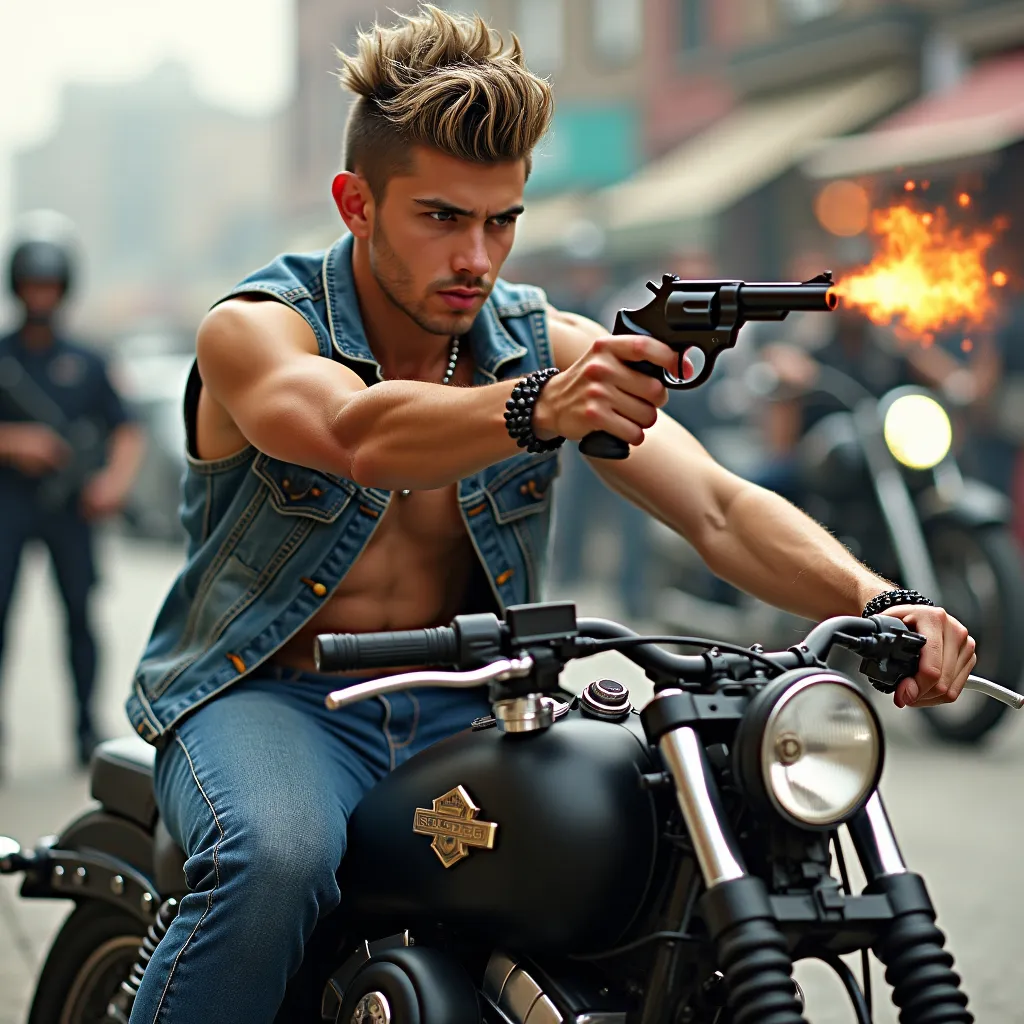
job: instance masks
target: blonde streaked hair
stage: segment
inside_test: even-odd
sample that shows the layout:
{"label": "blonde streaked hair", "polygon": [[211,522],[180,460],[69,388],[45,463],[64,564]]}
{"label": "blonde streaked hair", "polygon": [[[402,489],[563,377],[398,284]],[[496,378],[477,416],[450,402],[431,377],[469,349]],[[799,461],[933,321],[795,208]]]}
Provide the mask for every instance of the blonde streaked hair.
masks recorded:
{"label": "blonde streaked hair", "polygon": [[403,16],[398,24],[386,27],[378,24],[359,34],[353,57],[337,51],[341,64],[338,74],[344,87],[356,95],[345,131],[345,169],[363,174],[379,202],[390,176],[410,167],[412,145],[426,146],[463,160],[485,164],[524,160],[529,174],[531,153],[549,126],[554,106],[549,83],[528,71],[519,41],[513,33],[509,45],[479,17],[450,13],[425,3],[417,14]]}

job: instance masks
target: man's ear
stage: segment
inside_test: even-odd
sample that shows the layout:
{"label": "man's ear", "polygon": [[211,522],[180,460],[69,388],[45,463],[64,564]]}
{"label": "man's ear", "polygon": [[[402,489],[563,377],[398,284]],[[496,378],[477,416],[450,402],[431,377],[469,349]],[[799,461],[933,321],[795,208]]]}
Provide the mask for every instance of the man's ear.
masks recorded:
{"label": "man's ear", "polygon": [[354,237],[365,239],[371,236],[374,201],[372,193],[366,180],[358,174],[348,171],[343,171],[336,176],[332,183],[332,194],[338,210],[345,224]]}

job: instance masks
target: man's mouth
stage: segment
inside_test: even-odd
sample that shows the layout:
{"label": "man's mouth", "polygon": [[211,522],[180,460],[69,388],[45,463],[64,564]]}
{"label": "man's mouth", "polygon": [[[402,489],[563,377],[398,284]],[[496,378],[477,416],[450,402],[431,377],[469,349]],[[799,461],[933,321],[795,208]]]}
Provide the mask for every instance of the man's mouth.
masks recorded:
{"label": "man's mouth", "polygon": [[445,303],[453,310],[465,311],[473,307],[485,293],[482,289],[457,288],[439,291],[438,293]]}

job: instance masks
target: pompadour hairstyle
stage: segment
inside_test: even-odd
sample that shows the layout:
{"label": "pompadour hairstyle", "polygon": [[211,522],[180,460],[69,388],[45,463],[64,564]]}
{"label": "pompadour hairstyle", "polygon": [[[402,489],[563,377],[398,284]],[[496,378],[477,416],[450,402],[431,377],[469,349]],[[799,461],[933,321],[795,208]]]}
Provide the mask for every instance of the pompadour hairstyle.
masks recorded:
{"label": "pompadour hairstyle", "polygon": [[550,84],[528,71],[518,38],[513,34],[509,45],[479,17],[450,13],[425,3],[417,14],[404,16],[394,27],[376,25],[358,36],[355,56],[339,53],[341,85],[356,95],[346,126],[344,169],[364,174],[377,201],[381,200],[389,177],[410,167],[412,146],[426,146],[463,160],[488,164],[524,159],[529,174],[531,153],[549,125],[554,107]]}

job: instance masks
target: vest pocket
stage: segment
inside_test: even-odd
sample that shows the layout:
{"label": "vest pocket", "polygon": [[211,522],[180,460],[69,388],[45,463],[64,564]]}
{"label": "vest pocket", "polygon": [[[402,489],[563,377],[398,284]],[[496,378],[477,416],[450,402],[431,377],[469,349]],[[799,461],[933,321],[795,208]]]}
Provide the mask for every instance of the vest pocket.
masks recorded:
{"label": "vest pocket", "polygon": [[552,484],[559,470],[558,451],[536,455],[528,454],[517,456],[503,463],[494,477],[485,481],[484,489],[498,523],[504,524],[547,510],[551,502]]}
{"label": "vest pocket", "polygon": [[352,499],[356,489],[353,483],[342,478],[272,458],[261,453],[253,461],[252,472],[267,485],[270,504],[279,514],[305,517],[328,523],[334,522]]}

